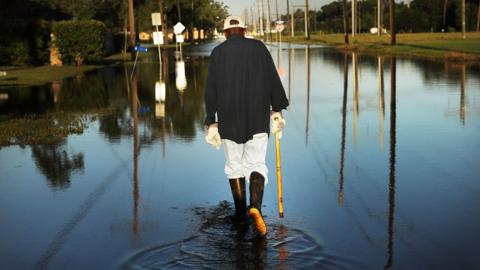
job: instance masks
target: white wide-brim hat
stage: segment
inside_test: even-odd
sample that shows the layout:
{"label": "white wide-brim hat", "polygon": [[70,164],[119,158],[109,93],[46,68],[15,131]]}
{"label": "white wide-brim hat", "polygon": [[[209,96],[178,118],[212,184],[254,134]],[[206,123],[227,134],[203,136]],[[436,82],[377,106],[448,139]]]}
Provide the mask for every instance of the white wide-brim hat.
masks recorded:
{"label": "white wide-brim hat", "polygon": [[224,26],[223,30],[225,30],[233,28],[246,28],[245,24],[242,18],[238,16],[230,16],[226,18],[224,22]]}

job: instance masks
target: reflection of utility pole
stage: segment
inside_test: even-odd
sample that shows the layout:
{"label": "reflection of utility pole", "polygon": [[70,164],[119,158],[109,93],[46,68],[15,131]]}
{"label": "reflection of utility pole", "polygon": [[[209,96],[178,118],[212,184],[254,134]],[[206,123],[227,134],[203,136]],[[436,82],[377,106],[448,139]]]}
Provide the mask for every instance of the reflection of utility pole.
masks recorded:
{"label": "reflection of utility pole", "polygon": [[128,0],[128,9],[129,21],[130,41],[131,59],[133,60],[135,57],[135,53],[133,47],[134,49],[136,39],[135,38],[135,28],[134,15],[134,11],[133,0]]}
{"label": "reflection of utility pole", "polygon": [[354,90],[353,98],[354,124],[354,144],[357,145],[358,137],[358,121],[359,105],[358,74],[358,67],[357,56],[355,52],[352,53],[352,57],[353,87],[353,92]]}
{"label": "reflection of utility pole", "polygon": [[340,158],[340,172],[339,187],[338,202],[340,206],[343,206],[344,196],[344,166],[345,154],[346,132],[346,111],[347,105],[348,83],[348,57],[347,53],[344,53],[344,83],[342,107],[342,128]]}
{"label": "reflection of utility pole", "polygon": [[309,123],[310,103],[310,68],[309,45],[307,45],[305,49],[305,53],[307,69],[307,104],[306,121],[306,125],[305,140],[306,146],[308,143],[308,135]]}
{"label": "reflection of utility pole", "polygon": [[382,56],[378,56],[378,77],[379,105],[379,133],[380,145],[383,150],[383,122],[385,110],[384,91],[384,85],[383,64],[383,60]]}
{"label": "reflection of utility pole", "polygon": [[465,87],[466,71],[466,67],[465,63],[462,63],[461,72],[461,81],[460,86],[461,84],[460,103],[460,120],[463,126],[464,124],[465,126]]}
{"label": "reflection of utility pole", "polygon": [[138,75],[139,74],[135,73],[132,79],[131,84],[131,107],[133,118],[133,131],[134,135],[133,150],[134,172],[133,179],[133,202],[134,206],[133,213],[134,215],[132,229],[135,235],[138,233],[138,201],[139,197],[138,174],[138,149],[139,145],[138,134],[138,97],[137,95]]}
{"label": "reflection of utility pole", "polygon": [[390,160],[389,187],[389,197],[388,220],[388,231],[387,254],[388,255],[387,262],[384,269],[390,269],[393,265],[393,257],[394,253],[393,249],[394,231],[394,221],[395,199],[395,178],[396,156],[396,58],[392,56],[390,64],[390,70],[391,82],[390,86],[391,90],[390,103]]}

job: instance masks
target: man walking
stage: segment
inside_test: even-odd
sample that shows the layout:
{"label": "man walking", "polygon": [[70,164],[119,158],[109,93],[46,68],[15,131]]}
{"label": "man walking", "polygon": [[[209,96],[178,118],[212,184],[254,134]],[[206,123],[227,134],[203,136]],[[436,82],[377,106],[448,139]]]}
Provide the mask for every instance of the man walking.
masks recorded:
{"label": "man walking", "polygon": [[249,179],[250,203],[248,214],[252,219],[256,229],[261,236],[266,235],[267,229],[261,211],[264,187],[268,181],[265,160],[270,128],[270,118],[272,118],[272,132],[281,132],[285,122],[280,112],[288,106],[287,98],[269,51],[261,41],[245,38],[245,24],[241,18],[234,16],[229,16],[224,23],[224,33],[227,40],[215,48],[210,56],[207,83],[205,93],[206,119],[205,123],[208,127],[207,142],[217,147],[223,145],[226,159],[225,172],[229,180],[236,211],[236,217],[241,220],[245,219],[247,210],[246,203],[246,196],[245,179]]}

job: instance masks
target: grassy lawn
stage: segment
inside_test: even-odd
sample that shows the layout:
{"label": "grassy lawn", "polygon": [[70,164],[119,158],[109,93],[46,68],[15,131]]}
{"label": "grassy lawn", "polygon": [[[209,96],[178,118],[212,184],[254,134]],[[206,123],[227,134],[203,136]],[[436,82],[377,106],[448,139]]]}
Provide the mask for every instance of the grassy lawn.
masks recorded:
{"label": "grassy lawn", "polygon": [[46,83],[54,81],[61,80],[68,77],[72,77],[97,68],[101,66],[86,65],[84,66],[72,66],[54,67],[50,66],[30,67],[24,67],[16,69],[11,69],[7,70],[7,76],[0,76],[0,87],[15,86],[29,86],[46,84]]}
{"label": "grassy lawn", "polygon": [[343,34],[311,34],[311,40],[305,40],[304,36],[286,37],[282,37],[283,41],[310,44],[325,44],[335,46],[343,49],[347,49],[370,53],[380,53],[404,56],[439,58],[450,58],[452,59],[459,58],[463,60],[480,60],[480,33],[472,32],[467,34],[467,39],[463,39],[461,33],[429,33],[397,34],[397,46],[389,46],[389,36],[385,35],[379,36],[368,34],[357,34],[354,39],[349,34],[350,46],[343,45],[344,39]]}

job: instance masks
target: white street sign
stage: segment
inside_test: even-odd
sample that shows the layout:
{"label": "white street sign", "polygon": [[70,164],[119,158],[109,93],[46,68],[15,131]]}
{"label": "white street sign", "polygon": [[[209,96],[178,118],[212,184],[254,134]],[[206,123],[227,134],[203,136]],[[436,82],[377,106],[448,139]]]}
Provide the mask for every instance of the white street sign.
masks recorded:
{"label": "white street sign", "polygon": [[177,35],[181,34],[185,29],[185,27],[182,23],[178,22],[173,28],[174,29],[174,33]]}
{"label": "white street sign", "polygon": [[152,25],[154,26],[158,26],[162,25],[161,18],[161,14],[159,13],[153,13],[151,14],[152,20]]}
{"label": "white street sign", "polygon": [[183,43],[184,41],[184,36],[182,34],[178,34],[177,36],[176,34],[176,42],[179,43]]}
{"label": "white street sign", "polygon": [[162,45],[164,44],[163,35],[162,31],[157,31],[159,32],[153,32],[153,40],[155,45]]}

